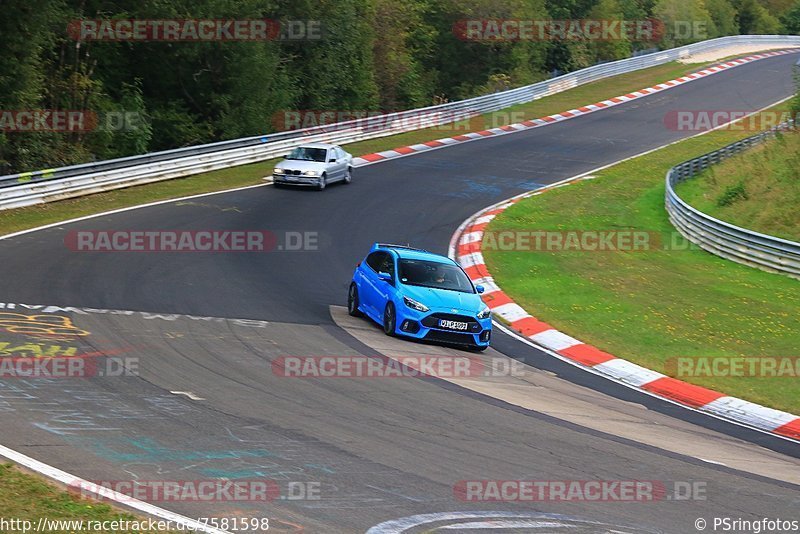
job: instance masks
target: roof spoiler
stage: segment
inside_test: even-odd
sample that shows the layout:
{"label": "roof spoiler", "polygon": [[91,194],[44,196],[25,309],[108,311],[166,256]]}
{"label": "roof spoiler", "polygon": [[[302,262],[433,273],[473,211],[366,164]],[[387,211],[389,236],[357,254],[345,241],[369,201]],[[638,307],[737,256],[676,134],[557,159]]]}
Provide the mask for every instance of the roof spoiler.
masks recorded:
{"label": "roof spoiler", "polygon": [[409,250],[423,252],[428,252],[427,250],[410,246],[411,245],[405,245],[382,243],[376,242],[372,247],[371,251],[381,248],[389,248],[396,249]]}

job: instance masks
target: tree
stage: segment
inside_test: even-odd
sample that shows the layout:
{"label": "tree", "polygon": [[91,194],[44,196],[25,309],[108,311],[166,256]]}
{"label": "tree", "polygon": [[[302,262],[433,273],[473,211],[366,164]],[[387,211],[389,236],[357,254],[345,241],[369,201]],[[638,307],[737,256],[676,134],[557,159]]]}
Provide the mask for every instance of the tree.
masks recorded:
{"label": "tree", "polygon": [[[592,63],[626,58],[630,56],[632,52],[632,45],[629,37],[620,31],[620,35],[613,35],[610,39],[590,42],[594,55]],[[617,0],[601,0],[589,11],[589,18],[597,20],[619,20],[621,21],[626,19]]]}
{"label": "tree", "polygon": [[[0,110],[29,110],[41,107],[45,84],[46,65],[42,56],[53,46],[54,36],[53,26],[62,16],[62,3],[58,0],[3,0],[3,15],[0,19],[0,33],[3,37],[3,50],[0,56]],[[9,172],[24,168],[34,168],[56,156],[55,144],[60,140],[56,135],[15,132],[0,132],[0,171]]]}
{"label": "tree", "polygon": [[380,101],[380,110],[391,111],[405,108],[420,107],[430,104],[430,97],[434,92],[434,78],[425,75],[421,62],[433,52],[433,41],[436,30],[425,22],[423,18],[424,2],[420,0],[408,0],[404,2],[397,2],[393,0],[373,0],[373,15],[371,23],[375,37],[372,47],[375,77]]}
{"label": "tree", "polygon": [[740,34],[778,34],[781,30],[781,25],[777,18],[772,15],[760,4],[755,0],[740,0],[738,7],[738,22]]}
{"label": "tree", "polygon": [[468,21],[484,21],[488,23],[505,20],[543,20],[549,18],[542,0],[496,0],[489,2],[482,0],[439,0],[430,2],[425,16],[437,30],[435,44],[436,54],[426,60],[424,67],[436,71],[438,80],[437,91],[444,94],[451,100],[469,97],[491,86],[490,79],[493,75],[507,75],[512,86],[528,84],[543,78],[545,57],[549,43],[533,36],[520,38],[501,35],[499,39],[477,40],[469,39],[462,30]]}
{"label": "tree", "polygon": [[665,34],[662,47],[667,48],[682,45],[706,39],[718,33],[704,0],[659,0],[654,9],[654,15],[663,22],[665,29]]}
{"label": "tree", "polygon": [[716,32],[712,37],[720,36],[733,35],[737,34],[738,28],[736,22],[736,18],[737,14],[735,9],[729,0],[705,0],[706,6],[713,22]]}
{"label": "tree", "polygon": [[793,34],[800,34],[800,0],[792,8],[783,15],[781,20],[784,26],[786,32]]}
{"label": "tree", "polygon": [[376,37],[370,25],[372,4],[367,0],[340,0],[328,2],[319,2],[311,0],[286,2],[284,19],[319,20],[323,25],[322,39],[282,44],[282,56],[287,59],[288,67],[302,91],[296,104],[302,109],[317,110],[372,110],[378,107],[378,91],[374,76],[372,44]]}

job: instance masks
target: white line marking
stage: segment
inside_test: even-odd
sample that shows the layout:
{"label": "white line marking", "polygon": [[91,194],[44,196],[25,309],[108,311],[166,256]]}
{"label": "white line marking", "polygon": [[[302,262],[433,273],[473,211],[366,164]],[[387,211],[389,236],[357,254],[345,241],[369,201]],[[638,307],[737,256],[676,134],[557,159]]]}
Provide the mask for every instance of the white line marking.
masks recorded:
{"label": "white line marking", "polygon": [[170,391],[172,394],[185,396],[192,400],[199,401],[205,400],[205,399],[196,395],[192,392],[188,391]]}
{"label": "white line marking", "polygon": [[4,240],[23,235],[60,226],[109,215],[116,214],[139,209],[199,198],[268,186],[271,184],[266,183],[212,192],[193,195],[169,199],[117,209],[61,221],[17,232],[0,236],[0,240]]}
{"label": "white line marking", "polygon": [[727,467],[727,464],[720,462],[712,460],[696,457],[697,459],[707,463],[723,466]]}
{"label": "white line marking", "polygon": [[[386,521],[369,529],[366,534],[400,534],[411,531],[418,532],[421,526],[436,523],[448,522],[452,524],[424,529],[425,533],[441,529],[458,529],[458,525],[474,525],[481,522],[486,529],[493,521],[502,520],[510,527],[512,521],[517,524],[517,528],[531,527],[535,523],[541,527],[559,526],[566,529],[577,527],[593,527],[594,532],[645,532],[635,527],[623,527],[565,516],[560,514],[534,512],[488,511],[454,511],[434,513],[420,514]],[[478,522],[460,523],[465,520],[485,520]]]}
{"label": "white line marking", "polygon": [[[8,239],[60,226],[109,215],[181,201],[251,189],[271,185],[267,183],[207,193],[186,196],[112,210],[57,222],[13,233],[0,236],[0,240]],[[53,467],[33,459],[0,445],[0,455],[27,467],[46,476],[59,480],[54,474],[61,473],[68,476],[70,475]],[[710,413],[697,410],[637,388],[633,389],[684,408],[742,426],[792,442],[796,440],[742,424]],[[589,371],[592,370],[545,348],[538,345],[506,328],[495,321],[496,326],[510,335],[529,345],[544,351],[564,361]],[[710,130],[642,153],[561,181],[566,182],[591,174],[636,157],[642,156],[678,142],[708,133],[715,130]],[[202,524],[196,529],[205,532],[228,534],[224,531],[213,529]],[[160,513],[178,515],[142,502],[144,506],[151,507]],[[793,97],[788,97],[780,101],[757,111],[758,112],[786,101]],[[393,158],[389,160],[381,160],[360,165],[362,167],[383,161],[392,161],[400,158]],[[468,221],[464,221],[455,235],[460,235]],[[455,244],[451,242],[451,250],[450,257],[454,259]],[[416,154],[411,153],[399,157],[406,157]],[[596,376],[606,376],[595,372]],[[166,516],[153,513],[158,517]],[[69,480],[77,480],[74,476]],[[438,147],[434,149],[440,149],[446,147]],[[717,128],[721,128],[727,125],[722,125]],[[519,196],[531,193],[527,192]]]}
{"label": "white line marking", "polygon": [[[444,149],[453,144],[460,144],[473,142],[485,138],[481,136],[480,138],[461,141],[456,141],[449,138],[439,139],[435,140],[445,144],[444,146],[432,147],[428,151]],[[413,152],[393,158],[368,162],[358,165],[358,168],[417,155],[422,152]],[[567,117],[551,122],[544,121],[541,119],[533,119],[529,121],[542,126],[549,124],[556,124],[571,119],[586,115],[589,113],[584,113],[581,115],[576,115],[572,117]],[[721,69],[718,71],[702,71],[694,73],[697,76],[690,81],[694,81],[703,77],[720,72],[726,72],[740,65],[725,69]],[[649,94],[655,94],[684,85],[684,83],[674,83],[658,89],[653,87],[648,88],[653,92]],[[633,100],[629,98],[626,102],[617,103],[607,100],[602,102],[608,105],[604,107],[599,107],[595,106],[597,110],[609,109]],[[786,55],[792,53],[797,53],[797,47],[788,47],[785,53],[777,55]],[[533,129],[533,127],[527,127],[526,130],[504,131],[502,135],[517,133],[517,131],[527,131]],[[741,65],[750,64],[758,60],[777,56],[766,56]],[[595,104],[584,106],[591,108]]]}
{"label": "white line marking", "polygon": [[87,481],[1,445],[0,446],[0,455],[31,470],[71,487],[80,487],[82,492],[88,492],[100,497],[118,502],[130,508],[151,516],[160,518],[202,532],[213,534],[230,534],[229,532],[203,524],[203,523],[153,505]]}

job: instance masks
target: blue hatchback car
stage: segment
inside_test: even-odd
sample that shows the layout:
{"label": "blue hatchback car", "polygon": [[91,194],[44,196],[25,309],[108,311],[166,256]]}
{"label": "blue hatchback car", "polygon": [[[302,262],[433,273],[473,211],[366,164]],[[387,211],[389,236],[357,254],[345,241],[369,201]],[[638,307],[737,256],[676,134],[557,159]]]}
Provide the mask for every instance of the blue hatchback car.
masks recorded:
{"label": "blue hatchback car", "polygon": [[491,312],[480,297],[484,287],[475,286],[459,265],[447,257],[406,246],[376,243],[365,258],[356,267],[348,292],[348,311],[352,317],[365,315],[381,325],[388,336],[401,335],[418,339],[458,345],[483,350],[489,346],[491,335]]}

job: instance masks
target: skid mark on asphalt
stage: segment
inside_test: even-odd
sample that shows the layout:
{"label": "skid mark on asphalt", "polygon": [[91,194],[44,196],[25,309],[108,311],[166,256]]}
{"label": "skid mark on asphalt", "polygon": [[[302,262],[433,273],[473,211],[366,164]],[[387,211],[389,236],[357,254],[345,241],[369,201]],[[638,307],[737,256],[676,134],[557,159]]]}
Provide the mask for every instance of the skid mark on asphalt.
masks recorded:
{"label": "skid mark on asphalt", "polygon": [[[96,338],[104,340],[104,347],[134,347],[124,356],[138,359],[138,373],[128,376],[45,379],[0,379],[0,424],[4,429],[4,444],[23,451],[36,446],[35,455],[42,460],[63,467],[87,480],[131,481],[210,480],[271,480],[280,487],[280,497],[274,502],[152,502],[194,517],[243,513],[252,517],[266,516],[316,531],[313,510],[336,519],[335,525],[353,521],[353,510],[404,510],[403,506],[434,502],[449,497],[449,487],[420,479],[397,491],[412,497],[404,500],[380,488],[395,488],[397,480],[409,476],[387,465],[371,462],[294,429],[305,410],[291,411],[298,401],[308,401],[303,391],[311,382],[292,382],[272,374],[271,361],[283,354],[351,354],[352,348],[332,342],[322,327],[225,318],[117,310],[5,304],[4,312],[48,315],[35,323],[68,325],[89,333],[68,341],[34,343],[27,335],[0,330],[9,340],[5,350],[27,345],[27,353],[43,355],[97,350]],[[326,388],[315,388],[319,403],[325,403]],[[273,411],[291,415],[276,421]],[[319,499],[301,497],[316,491]],[[309,416],[318,417],[319,408],[309,411]],[[191,400],[189,393],[204,400]]]}
{"label": "skid mark on asphalt", "polygon": [[231,212],[242,213],[242,210],[237,207],[233,206],[222,206],[215,204],[211,203],[207,203],[192,201],[179,201],[174,204],[174,206],[179,207],[187,206],[209,208],[217,210],[221,212]]}

